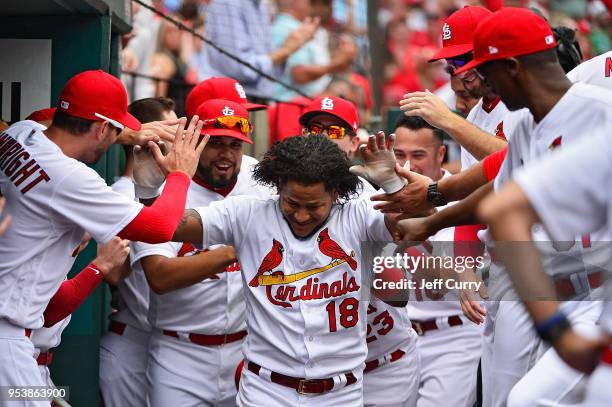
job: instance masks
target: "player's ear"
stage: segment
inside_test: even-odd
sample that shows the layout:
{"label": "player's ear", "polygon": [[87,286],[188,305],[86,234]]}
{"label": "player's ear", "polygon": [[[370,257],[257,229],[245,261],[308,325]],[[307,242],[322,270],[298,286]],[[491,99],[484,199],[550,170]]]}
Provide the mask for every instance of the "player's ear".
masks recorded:
{"label": "player's ear", "polygon": [[506,67],[508,73],[510,77],[517,77],[519,73],[521,64],[519,60],[516,58],[508,58],[504,60]]}
{"label": "player's ear", "polygon": [[92,134],[93,132],[96,141],[99,141],[103,139],[105,130],[108,123],[103,121],[95,121],[95,122],[91,124],[90,131]]}

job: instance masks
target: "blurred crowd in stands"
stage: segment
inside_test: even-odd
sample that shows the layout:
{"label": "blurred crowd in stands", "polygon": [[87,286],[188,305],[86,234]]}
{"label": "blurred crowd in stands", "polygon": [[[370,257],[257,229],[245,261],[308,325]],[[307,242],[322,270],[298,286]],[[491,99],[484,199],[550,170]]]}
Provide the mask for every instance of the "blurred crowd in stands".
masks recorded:
{"label": "blurred crowd in stands", "polygon": [[[297,133],[298,129],[278,127],[278,118],[298,115],[308,99],[321,95],[336,95],[347,99],[359,106],[361,123],[368,123],[376,95],[383,106],[395,106],[405,93],[427,89],[438,94],[450,104],[453,97],[443,63],[427,63],[432,54],[441,44],[441,27],[445,18],[463,5],[481,5],[495,10],[503,6],[535,7],[547,18],[552,26],[563,25],[574,29],[585,59],[609,50],[612,0],[384,0],[372,2],[362,0],[133,0],[134,31],[125,37],[122,63],[123,79],[133,99],[154,96],[169,96],[177,102],[177,113],[182,113],[184,97],[194,84],[212,76],[228,76],[236,79],[242,84],[247,95],[271,105],[269,112],[272,141]],[[223,54],[188,31],[183,30],[142,6],[142,2],[176,19],[222,48],[261,71],[294,87],[290,90]],[[368,32],[376,23],[381,43],[370,44]],[[373,72],[372,58],[383,58],[382,72]],[[372,86],[372,77],[379,74],[381,87]],[[377,9],[368,11],[368,3],[374,4]],[[160,80],[134,76],[134,74],[154,77]],[[377,21],[368,23],[368,17]]]}

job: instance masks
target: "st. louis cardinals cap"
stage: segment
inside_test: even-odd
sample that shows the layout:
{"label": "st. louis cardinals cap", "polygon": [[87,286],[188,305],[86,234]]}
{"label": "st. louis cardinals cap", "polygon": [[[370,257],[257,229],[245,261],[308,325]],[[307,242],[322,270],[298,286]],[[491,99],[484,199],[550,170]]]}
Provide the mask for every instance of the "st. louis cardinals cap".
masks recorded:
{"label": "st. louis cardinals cap", "polygon": [[51,121],[56,110],[56,108],[47,108],[45,109],[41,109],[33,112],[25,118],[27,119],[25,120],[31,120],[36,122]]}
{"label": "st. louis cardinals cap", "polygon": [[344,122],[349,129],[352,129],[353,133],[356,134],[358,129],[359,124],[358,113],[357,109],[353,103],[341,98],[333,96],[326,96],[324,97],[319,97],[313,100],[299,118],[299,123],[304,126],[306,126],[311,118],[319,114],[329,114],[338,118]]}
{"label": "st. louis cardinals cap", "polygon": [[106,121],[119,128],[128,127],[134,130],[140,130],[141,124],[135,117],[128,113],[128,95],[121,81],[115,77],[101,70],[88,70],[80,73],[72,77],[65,85],[59,97],[57,108],[69,115],[85,119]]}
{"label": "st. louis cardinals cap", "polygon": [[203,103],[197,108],[195,112],[204,123],[201,134],[208,134],[211,136],[225,136],[232,137],[253,145],[253,141],[248,136],[252,128],[249,118],[249,114],[244,105],[236,102],[224,99],[211,99]]}
{"label": "st. louis cardinals cap", "polygon": [[508,7],[499,10],[483,20],[478,26],[474,34],[473,60],[457,70],[457,74],[474,68],[489,61],[531,54],[554,48],[557,44],[552,30],[545,19],[528,9]]}
{"label": "st. louis cardinals cap", "polygon": [[205,101],[213,99],[226,99],[243,105],[248,110],[255,110],[266,109],[267,105],[256,104],[248,102],[246,94],[239,82],[234,79],[225,77],[212,77],[197,84],[188,94],[185,103],[185,112],[187,117],[192,117],[195,113],[196,109]]}
{"label": "st. louis cardinals cap", "polygon": [[442,27],[442,41],[443,47],[435,53],[429,62],[433,62],[438,60],[456,57],[472,51],[473,45],[473,36],[478,23],[493,13],[485,8],[477,6],[466,6],[448,17]]}

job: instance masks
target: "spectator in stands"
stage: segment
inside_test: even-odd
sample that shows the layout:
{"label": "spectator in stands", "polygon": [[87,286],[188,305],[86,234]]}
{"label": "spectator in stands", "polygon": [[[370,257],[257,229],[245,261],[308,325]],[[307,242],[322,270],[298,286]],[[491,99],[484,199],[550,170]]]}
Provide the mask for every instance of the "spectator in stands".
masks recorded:
{"label": "spectator in stands", "polygon": [[[207,35],[210,40],[233,55],[247,62],[262,71],[275,77],[281,77],[284,65],[289,57],[311,39],[319,24],[318,19],[307,18],[294,30],[287,37],[280,47],[274,47],[269,22],[271,21],[269,11],[265,2],[261,0],[213,0],[207,8],[206,29]],[[205,50],[212,71],[211,76],[225,76],[234,78],[243,84],[247,94],[262,97],[271,97],[272,84],[255,71],[221,53],[208,45]]]}
{"label": "spectator in stands", "polygon": [[[287,59],[284,81],[293,85],[309,96],[314,97],[320,94],[329,83],[331,79],[330,75],[348,70],[357,54],[357,48],[348,36],[343,36],[332,54],[331,61],[322,64],[319,59],[314,45],[311,40]],[[278,4],[280,13],[275,20],[272,30],[274,45],[278,47],[282,45],[289,34],[300,26],[301,22],[310,16],[312,12],[309,0],[280,0]],[[289,100],[298,94],[277,84],[273,95],[280,100]]]}
{"label": "spectator in stands", "polygon": [[157,53],[153,56],[151,63],[151,70],[153,75],[162,79],[157,84],[156,96],[165,96],[174,100],[176,104],[176,110],[179,115],[183,115],[184,111],[184,101],[189,89],[189,85],[195,85],[197,82],[197,73],[188,66],[187,61],[189,57],[188,52],[190,48],[184,45],[193,40],[191,33],[181,31],[176,25],[168,21],[163,21],[159,29]]}

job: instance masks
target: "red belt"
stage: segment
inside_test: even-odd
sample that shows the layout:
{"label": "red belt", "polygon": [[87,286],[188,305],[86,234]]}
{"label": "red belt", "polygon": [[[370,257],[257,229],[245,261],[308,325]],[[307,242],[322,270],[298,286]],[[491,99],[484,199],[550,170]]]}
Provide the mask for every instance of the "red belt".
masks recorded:
{"label": "red belt", "polygon": [[[427,331],[430,331],[440,329],[437,324],[436,319],[431,319],[427,320],[421,320],[423,321],[413,320],[411,321],[413,329],[416,331],[419,336],[423,336]],[[447,323],[450,327],[456,326],[463,325],[462,319],[457,315],[448,317]]]}
{"label": "red belt", "polygon": [[[378,359],[374,359],[376,360],[367,361],[365,366],[364,373],[367,373],[378,368],[381,364]],[[402,358],[405,354],[405,352],[399,349],[390,354],[390,358],[389,363],[394,362]]]}
{"label": "red belt", "polygon": [[[320,394],[332,390],[334,386],[334,378],[318,379],[307,379],[288,376],[272,371],[269,379],[274,383],[287,387],[295,389],[300,394]],[[248,370],[259,376],[261,366],[249,361],[247,362]],[[345,374],[347,381],[345,386],[351,385],[357,382],[357,378],[350,372]]]}
{"label": "red belt", "polygon": [[127,324],[115,321],[111,321],[109,325],[109,331],[121,336],[124,332],[126,328]]}
{"label": "red belt", "polygon": [[30,337],[31,337],[32,330],[31,329],[27,329],[26,327],[25,332],[25,336],[29,338]]}
{"label": "red belt", "polygon": [[[191,333],[188,335],[190,342],[200,345],[205,346],[216,346],[234,342],[243,339],[247,335],[247,331],[242,331],[238,332],[224,335],[206,335],[195,333]],[[162,333],[167,336],[175,337],[176,338],[180,338],[178,332],[169,330],[163,330]]]}
{"label": "red belt", "polygon": [[603,350],[601,358],[601,361],[607,364],[612,365],[612,346],[608,346]]}
{"label": "red belt", "polygon": [[51,364],[53,359],[53,351],[49,351],[47,352],[40,353],[38,357],[37,356],[37,361],[38,365],[42,365],[47,366]]}
{"label": "red belt", "polygon": [[[579,294],[576,290],[570,276],[559,280],[555,280],[554,283],[557,295],[560,300],[571,298]],[[592,273],[588,274],[587,278],[589,285],[591,289],[595,289],[599,287],[603,284],[603,272],[599,271]]]}

